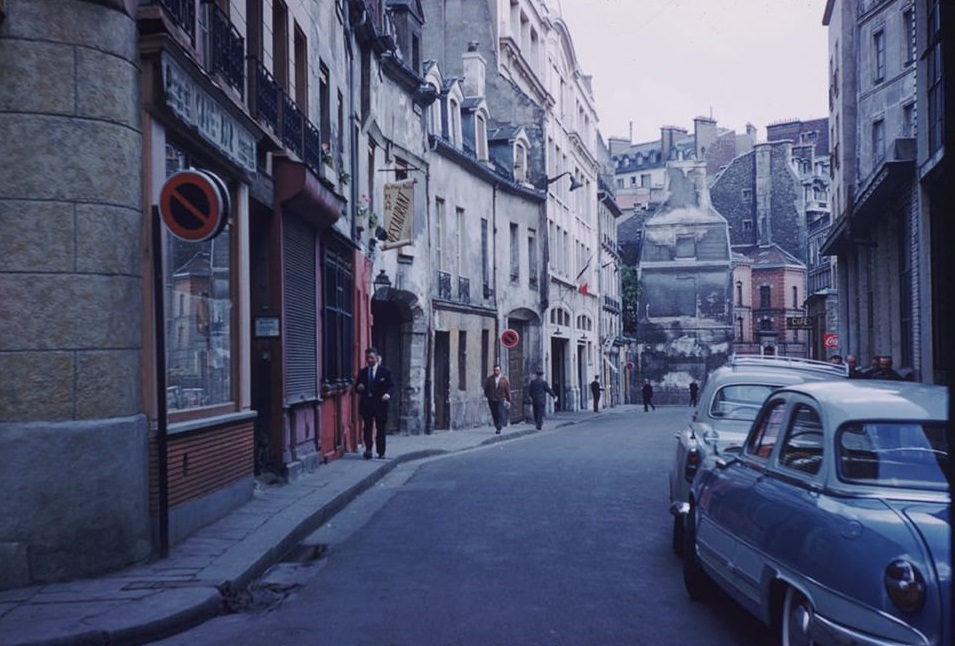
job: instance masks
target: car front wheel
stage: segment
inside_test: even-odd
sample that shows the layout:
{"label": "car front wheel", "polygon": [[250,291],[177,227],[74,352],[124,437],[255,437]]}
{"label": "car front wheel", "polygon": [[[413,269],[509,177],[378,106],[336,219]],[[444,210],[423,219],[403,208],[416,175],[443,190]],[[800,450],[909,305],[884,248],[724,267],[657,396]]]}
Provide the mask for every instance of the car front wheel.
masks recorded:
{"label": "car front wheel", "polygon": [[675,555],[679,556],[683,553],[684,543],[684,518],[680,515],[674,515],[673,519],[672,538],[672,549]]}
{"label": "car front wheel", "polygon": [[715,595],[716,590],[715,583],[704,570],[699,560],[695,546],[696,523],[695,519],[696,511],[692,506],[686,517],[683,532],[683,577],[685,587],[691,599],[695,601],[704,601],[711,600]]}
{"label": "car front wheel", "polygon": [[789,587],[786,593],[780,625],[780,643],[784,646],[811,646],[815,643],[812,638],[812,628],[814,612],[811,602],[801,593],[793,587]]}

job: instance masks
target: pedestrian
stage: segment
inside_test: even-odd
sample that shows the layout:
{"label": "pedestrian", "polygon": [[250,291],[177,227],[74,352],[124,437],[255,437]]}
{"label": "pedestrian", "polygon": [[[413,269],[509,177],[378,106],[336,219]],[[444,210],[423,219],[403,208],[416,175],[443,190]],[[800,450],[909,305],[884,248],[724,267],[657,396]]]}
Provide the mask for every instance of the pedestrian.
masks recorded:
{"label": "pedestrian", "polygon": [[371,459],[373,445],[377,452],[378,457],[384,460],[386,449],[386,430],[389,402],[393,395],[394,386],[390,369],[381,364],[380,354],[373,346],[365,351],[366,366],[359,371],[354,383],[354,389],[359,395],[359,413],[363,422],[364,459]]}
{"label": "pedestrian", "polygon": [[893,367],[893,358],[889,355],[880,355],[877,369],[869,375],[869,379],[896,380],[903,380],[903,378]]}
{"label": "pedestrian", "polygon": [[500,434],[507,420],[507,411],[510,407],[511,403],[510,385],[507,377],[501,374],[501,368],[499,364],[495,364],[491,375],[486,378],[484,385],[484,391],[492,416],[492,420],[496,430],[496,434]]}
{"label": "pedestrian", "polygon": [[534,422],[537,429],[541,430],[543,421],[546,402],[545,394],[550,394],[556,403],[557,399],[557,395],[547,382],[543,378],[543,371],[537,370],[534,377],[529,384],[527,389],[532,405]]}
{"label": "pedestrian", "polygon": [[857,360],[855,356],[851,354],[847,354],[845,358],[845,362],[848,367],[848,377],[853,379],[864,378],[864,375],[858,366]]}
{"label": "pedestrian", "polygon": [[599,375],[595,375],[594,380],[591,382],[590,387],[593,399],[593,409],[595,413],[599,412],[599,401],[601,396],[601,392],[605,389],[601,385],[599,379]]}
{"label": "pedestrian", "polygon": [[859,372],[861,378],[871,378],[873,374],[879,370],[880,360],[880,355],[873,355],[873,356],[868,367],[860,369]]}
{"label": "pedestrian", "polygon": [[648,379],[644,379],[643,385],[641,390],[644,409],[646,413],[651,409],[655,410],[655,406],[652,401],[653,397],[653,388]]}
{"label": "pedestrian", "polygon": [[692,407],[697,405],[699,390],[699,385],[694,381],[692,381],[689,386],[690,400],[690,406]]}
{"label": "pedestrian", "polygon": [[833,354],[835,355],[830,356],[828,361],[833,364],[838,365],[843,365],[843,357],[837,354]]}

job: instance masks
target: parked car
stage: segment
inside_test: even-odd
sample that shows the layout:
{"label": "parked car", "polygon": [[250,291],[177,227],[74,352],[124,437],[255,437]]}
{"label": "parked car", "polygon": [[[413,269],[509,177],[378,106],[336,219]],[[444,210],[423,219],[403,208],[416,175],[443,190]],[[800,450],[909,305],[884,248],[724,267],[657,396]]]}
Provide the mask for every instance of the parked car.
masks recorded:
{"label": "parked car", "polygon": [[680,554],[683,546],[683,531],[690,487],[697,470],[708,452],[718,452],[726,447],[741,444],[760,406],[772,391],[782,386],[804,382],[848,378],[847,366],[820,361],[788,357],[734,355],[727,364],[716,369],[708,376],[701,391],[697,406],[688,425],[680,429],[675,436],[677,441],[675,457],[669,476],[670,511],[673,516],[672,543],[674,553]]}
{"label": "parked car", "polygon": [[952,605],[950,489],[948,483],[947,388],[907,382],[845,380],[788,386],[775,391],[762,406],[744,443],[739,449],[708,458],[697,474],[690,495],[683,560],[685,585],[692,599],[707,598],[718,586],[768,626],[779,629],[778,644],[949,645],[953,637],[948,618]]}

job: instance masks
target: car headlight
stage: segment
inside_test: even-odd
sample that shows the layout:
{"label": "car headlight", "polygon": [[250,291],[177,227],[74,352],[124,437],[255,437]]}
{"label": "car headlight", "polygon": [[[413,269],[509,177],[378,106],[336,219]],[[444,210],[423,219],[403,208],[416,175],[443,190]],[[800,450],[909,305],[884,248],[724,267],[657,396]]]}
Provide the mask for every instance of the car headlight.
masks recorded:
{"label": "car headlight", "polygon": [[684,477],[687,482],[692,482],[701,462],[701,454],[698,448],[692,448],[687,452],[684,470]]}
{"label": "car headlight", "polygon": [[908,561],[898,558],[886,567],[884,577],[884,585],[891,600],[901,611],[908,613],[913,613],[919,610],[924,604],[926,593],[926,586],[923,576],[916,566]]}

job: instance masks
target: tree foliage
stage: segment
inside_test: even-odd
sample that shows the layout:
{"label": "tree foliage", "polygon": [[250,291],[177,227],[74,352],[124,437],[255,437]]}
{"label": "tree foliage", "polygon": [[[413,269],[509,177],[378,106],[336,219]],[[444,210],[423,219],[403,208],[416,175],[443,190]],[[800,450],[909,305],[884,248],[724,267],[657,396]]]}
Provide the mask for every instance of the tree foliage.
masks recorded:
{"label": "tree foliage", "polygon": [[636,336],[638,315],[639,287],[639,282],[636,269],[625,265],[621,267],[622,304],[623,331],[625,335],[633,337]]}

